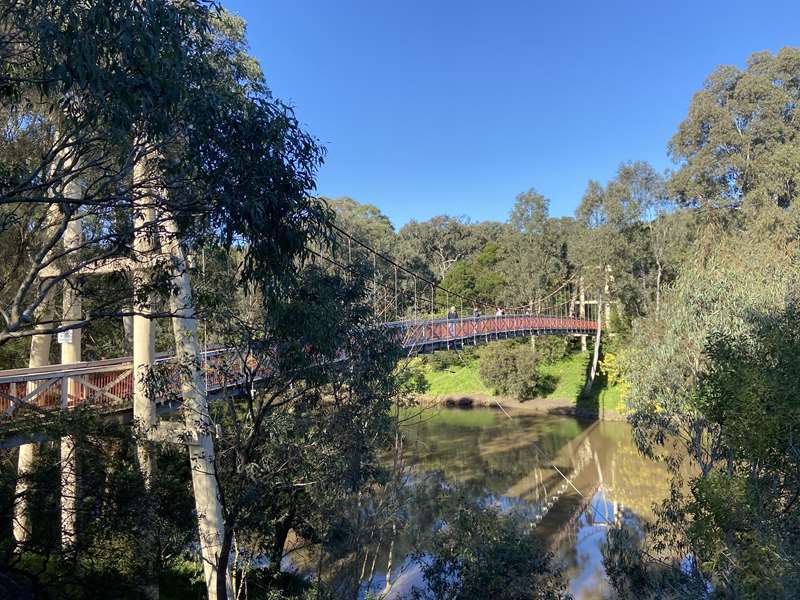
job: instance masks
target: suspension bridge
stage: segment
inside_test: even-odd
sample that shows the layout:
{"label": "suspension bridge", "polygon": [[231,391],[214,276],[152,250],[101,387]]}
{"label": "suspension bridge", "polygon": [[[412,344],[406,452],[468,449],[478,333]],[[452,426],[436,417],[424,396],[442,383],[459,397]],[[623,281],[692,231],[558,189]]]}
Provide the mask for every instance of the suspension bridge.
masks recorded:
{"label": "suspension bridge", "polygon": [[[0,371],[0,410],[4,418],[11,418],[20,407],[34,408],[39,411],[57,409],[66,410],[89,406],[111,413],[130,411],[134,388],[134,360],[130,356],[105,360]],[[388,322],[381,325],[407,354],[420,354],[472,344],[476,345],[502,339],[543,335],[587,335],[596,330],[596,322],[585,319],[558,316],[514,314],[500,316],[460,317],[449,319],[422,319]],[[213,348],[201,354],[208,396],[213,397],[224,393],[235,394],[243,379],[243,367],[237,354],[233,349]],[[178,390],[179,382],[174,365],[175,355],[161,352],[156,358],[155,367],[162,376],[161,380]],[[164,399],[158,403],[161,412],[174,410],[178,405],[174,394],[163,393]]]}
{"label": "suspension bridge", "polygon": [[[14,506],[14,536],[19,544],[29,539],[31,526],[26,499],[27,482],[24,475],[32,469],[36,444],[48,440],[42,425],[54,415],[71,415],[85,409],[102,417],[136,423],[151,442],[178,443],[188,449],[207,589],[216,589],[216,561],[223,537],[224,523],[215,473],[213,424],[208,407],[214,399],[249,392],[272,375],[269,360],[250,364],[251,357],[235,348],[201,345],[192,297],[191,260],[181,243],[177,225],[172,219],[157,224],[151,208],[138,212],[133,247],[139,258],[89,259],[76,266],[75,257],[80,245],[80,220],[74,221],[60,243],[64,250],[59,260],[51,259],[33,278],[48,283],[46,289],[53,289],[54,281],[62,283],[62,317],[32,334],[29,368],[0,371],[0,448],[19,447],[17,493],[22,500]],[[408,356],[510,338],[546,335],[580,335],[584,341],[595,332],[599,343],[601,303],[586,300],[582,286],[576,287],[574,278],[566,278],[549,294],[536,294],[526,306],[502,309],[451,291],[335,227],[347,244],[324,249],[308,248],[310,256],[348,278],[369,273],[368,294],[376,324]],[[135,299],[132,321],[132,356],[88,361],[81,361],[82,299],[77,281],[101,275],[110,268],[126,271],[139,295],[159,252],[166,257],[166,276],[171,284],[169,297],[160,300],[168,306],[175,340],[175,352],[155,353],[156,298]],[[60,438],[61,472],[61,532],[64,548],[74,544],[77,524],[78,470],[75,439],[68,435]],[[155,467],[152,450],[146,443],[137,441],[137,455],[146,486]],[[67,331],[60,341],[61,364],[48,364],[53,333]],[[158,417],[181,408],[183,423]],[[349,360],[343,351],[336,362]],[[475,315],[465,316],[465,306]]]}
{"label": "suspension bridge", "polygon": [[[580,304],[580,314],[576,316],[577,297],[568,294],[566,281],[538,299],[538,310],[532,315],[531,306],[508,309],[511,314],[472,316],[464,316],[464,306],[492,311],[493,307],[449,290],[421,275],[338,227],[333,226],[343,243],[327,254],[310,248],[312,257],[351,277],[359,263],[371,267],[369,296],[375,315],[386,320],[378,325],[409,356],[505,339],[546,335],[591,335],[597,330],[598,322],[589,316],[591,301]],[[133,355],[101,360],[57,364],[0,371],[0,423],[11,420],[22,411],[29,417],[49,411],[91,407],[105,414],[131,414],[136,390],[136,370]],[[244,377],[248,367],[235,348],[212,347],[198,352],[197,361],[203,373],[206,393],[210,400],[223,394],[236,396],[246,381],[252,384],[267,372]],[[181,378],[174,353],[161,353],[152,357],[152,369],[161,387],[158,397],[153,399],[157,413],[171,412],[180,406]],[[443,318],[431,317],[451,303],[458,303],[462,310],[455,317]],[[16,445],[13,426],[4,428],[13,435],[0,433],[1,446]],[[75,345],[70,335],[67,345]],[[265,372],[269,365],[257,367]]]}

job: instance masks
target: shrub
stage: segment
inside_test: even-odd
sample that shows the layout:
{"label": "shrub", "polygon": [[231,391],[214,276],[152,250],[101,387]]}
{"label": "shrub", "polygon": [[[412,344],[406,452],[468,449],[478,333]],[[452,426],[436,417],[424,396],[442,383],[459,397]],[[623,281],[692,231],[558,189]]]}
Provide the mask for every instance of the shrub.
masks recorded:
{"label": "shrub", "polygon": [[565,357],[569,351],[569,342],[567,338],[558,336],[542,336],[535,339],[535,351],[538,361],[542,364],[551,364]]}
{"label": "shrub", "polygon": [[444,519],[445,523],[434,535],[430,552],[418,554],[417,561],[422,570],[427,589],[414,588],[412,598],[423,600],[465,600],[475,598],[491,598],[498,600],[560,599],[569,597],[566,591],[562,574],[533,532],[526,520],[512,513],[502,513],[495,507],[482,506],[463,498],[462,504]]}
{"label": "shrub", "polygon": [[479,373],[482,381],[496,393],[513,396],[520,400],[527,400],[536,396],[536,387],[538,379],[537,362],[536,355],[530,346],[526,344],[522,345],[514,342],[502,342],[488,345],[480,354]]}
{"label": "shrub", "polygon": [[463,363],[457,352],[453,350],[443,350],[441,351],[434,352],[427,357],[427,362],[433,370],[439,371],[443,371]]}

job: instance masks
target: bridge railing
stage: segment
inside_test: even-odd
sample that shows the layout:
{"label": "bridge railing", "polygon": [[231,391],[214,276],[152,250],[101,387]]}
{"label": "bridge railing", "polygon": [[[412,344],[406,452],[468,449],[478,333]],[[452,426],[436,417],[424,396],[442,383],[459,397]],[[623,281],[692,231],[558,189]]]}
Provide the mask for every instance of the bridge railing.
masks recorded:
{"label": "bridge railing", "polygon": [[[37,410],[68,409],[86,405],[111,410],[130,407],[133,393],[133,366],[130,357],[64,365],[51,365],[46,367],[0,371],[0,418],[10,418],[21,407]],[[383,325],[403,348],[411,352],[425,352],[460,343],[475,343],[519,335],[590,333],[596,328],[596,323],[590,320],[565,317],[513,315],[410,320],[391,322]],[[241,383],[244,366],[234,350],[218,347],[207,350],[202,357],[207,389],[211,392]],[[153,375],[158,389],[176,394],[180,386],[180,367],[170,353],[160,353],[157,357]],[[246,365],[257,370],[257,365]]]}
{"label": "bridge railing", "polygon": [[460,342],[472,340],[476,342],[494,338],[499,339],[503,337],[524,334],[538,335],[547,333],[558,334],[588,334],[596,330],[596,322],[585,319],[536,315],[514,314],[515,315],[467,317],[398,321],[386,324],[386,328],[395,329],[403,347],[408,349],[433,347],[452,342]]}

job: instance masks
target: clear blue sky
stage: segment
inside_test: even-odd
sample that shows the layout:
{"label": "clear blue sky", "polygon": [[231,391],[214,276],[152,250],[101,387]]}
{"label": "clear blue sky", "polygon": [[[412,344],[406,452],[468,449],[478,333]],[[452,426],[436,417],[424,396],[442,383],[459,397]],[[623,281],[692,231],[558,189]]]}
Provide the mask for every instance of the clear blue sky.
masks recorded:
{"label": "clear blue sky", "polygon": [[223,0],[225,7],[247,19],[252,52],[260,60],[274,95],[293,104],[302,123],[328,148],[328,158],[318,177],[318,193],[329,196],[345,195],[379,206],[398,227],[412,218],[423,220],[438,214],[466,215],[475,220],[506,220],[517,193],[534,186],[552,200],[551,212],[556,215],[572,214],[590,177],[606,182],[623,160],[644,159],[661,169],[671,166],[666,148],[694,93],[717,64],[744,64],[751,52],[800,45],[800,0],[764,0],[581,2],[411,0]]}

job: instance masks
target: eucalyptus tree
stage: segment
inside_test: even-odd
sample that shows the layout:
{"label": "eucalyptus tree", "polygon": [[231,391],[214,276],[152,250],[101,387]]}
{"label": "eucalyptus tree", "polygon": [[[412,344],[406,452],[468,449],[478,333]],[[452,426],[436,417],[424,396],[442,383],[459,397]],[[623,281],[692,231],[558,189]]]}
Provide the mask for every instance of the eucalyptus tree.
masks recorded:
{"label": "eucalyptus tree", "polygon": [[800,127],[797,116],[800,93],[800,49],[787,47],[774,54],[764,52],[752,54],[744,70],[734,66],[720,66],[712,73],[692,99],[687,116],[670,142],[670,153],[679,166],[670,183],[671,191],[681,203],[710,211],[709,215],[723,215],[713,210],[726,207],[751,209],[784,208],[796,205],[800,191],[800,176],[796,167],[800,156]]}
{"label": "eucalyptus tree", "polygon": [[549,200],[534,189],[518,195],[509,220],[509,232],[504,241],[506,249],[501,267],[507,284],[506,293],[508,304],[525,305],[536,311],[543,298],[567,278],[569,267],[564,261],[558,231],[549,215]]}
{"label": "eucalyptus tree", "polygon": [[499,304],[506,284],[504,276],[499,270],[505,250],[500,244],[491,241],[486,243],[480,252],[470,257],[462,259],[450,270],[441,282],[444,289],[437,290],[436,296],[438,306],[452,306],[454,302],[464,313],[476,308],[485,313],[487,309]]}
{"label": "eucalyptus tree", "polygon": [[668,194],[665,179],[646,162],[638,161],[620,165],[615,177],[605,186],[591,180],[576,213],[579,229],[570,248],[573,261],[582,267],[582,274],[587,284],[596,294],[605,296],[607,300],[620,303],[620,313],[633,317],[653,312],[659,303],[662,287],[672,274],[688,241],[683,213],[677,216],[673,202]]}
{"label": "eucalyptus tree", "polygon": [[[362,204],[348,197],[341,197],[334,199],[323,198],[335,212],[337,224],[355,237],[365,242],[378,251],[391,255],[395,253],[396,235],[393,225],[387,216],[381,212],[377,206],[370,204]],[[360,252],[361,248],[350,248],[351,251]],[[341,241],[346,244],[345,240]]]}
{"label": "eucalyptus tree", "polygon": [[437,282],[442,280],[448,272],[457,262],[480,249],[481,243],[471,232],[468,220],[463,217],[440,215],[423,222],[412,220],[400,229],[399,234],[401,256],[413,265],[418,264],[427,268]]}
{"label": "eucalyptus tree", "polygon": [[[323,153],[315,141],[301,130],[290,107],[272,98],[256,62],[246,54],[243,23],[203,2],[150,2],[142,4],[109,0],[93,4],[29,2],[4,5],[8,68],[2,77],[3,111],[7,118],[1,152],[5,158],[0,194],[4,240],[15,235],[13,228],[26,234],[16,243],[17,259],[4,263],[3,316],[0,343],[33,333],[36,309],[66,276],[100,270],[110,258],[137,258],[133,244],[133,202],[142,197],[161,214],[175,216],[184,244],[210,237],[223,244],[245,240],[244,278],[268,272],[277,283],[293,273],[295,256],[304,253],[306,240],[323,231],[330,213],[307,195]],[[114,285],[89,300],[91,311],[76,325],[82,327],[96,319],[118,317],[130,299],[130,286]],[[82,244],[71,252],[60,247],[62,230],[75,219],[82,221]],[[72,182],[81,185],[80,198],[66,197],[63,189]],[[131,180],[133,164],[148,163],[144,177]],[[92,288],[79,280],[88,295]]]}
{"label": "eucalyptus tree", "polygon": [[247,565],[263,556],[269,556],[271,573],[278,574],[290,529],[310,543],[323,544],[320,551],[343,555],[358,551],[363,540],[342,541],[342,534],[357,525],[344,522],[345,504],[369,497],[369,486],[379,481],[383,472],[377,452],[393,439],[393,424],[389,410],[401,390],[396,368],[400,348],[378,328],[368,295],[369,272],[336,274],[317,266],[308,266],[283,298],[234,294],[228,306],[244,302],[254,308],[246,312],[219,307],[218,318],[236,323],[219,331],[237,349],[249,380],[243,386],[246,393],[238,399],[231,397],[212,409],[222,432],[218,440],[218,463],[226,525],[225,540],[218,570],[223,573],[234,542],[238,563],[231,565],[241,578],[247,578]]}
{"label": "eucalyptus tree", "polygon": [[[661,456],[665,447],[672,452],[673,494],[659,512],[659,520],[641,547],[618,536],[607,560],[614,562],[616,586],[633,591],[622,597],[643,597],[635,591],[642,585],[654,598],[680,588],[703,589],[710,580],[719,593],[733,597],[791,597],[797,584],[796,528],[797,514],[796,448],[797,406],[793,382],[796,378],[796,288],[799,274],[797,241],[787,247],[781,238],[764,240],[756,223],[747,229],[717,234],[717,245],[707,250],[699,240],[694,255],[680,270],[677,278],[664,294],[660,312],[637,322],[623,361],[629,416],[637,446],[649,456]],[[689,573],[682,562],[689,552],[696,560]]]}
{"label": "eucalyptus tree", "polygon": [[[148,318],[172,317],[176,346],[190,374],[184,380],[185,401],[204,416],[206,401],[197,363],[196,313],[187,269],[192,254],[207,244],[230,248],[235,241],[244,256],[236,279],[240,285],[257,287],[264,295],[277,295],[291,282],[312,240],[328,238],[329,209],[309,196],[323,152],[314,139],[301,130],[291,108],[272,98],[256,62],[247,55],[243,23],[203,1],[134,3],[117,0],[90,3],[68,1],[56,4],[36,1],[3,4],[1,40],[5,68],[0,78],[0,99],[6,122],[0,152],[4,159],[0,182],[3,246],[14,250],[13,259],[2,264],[0,344],[70,328],[91,328],[95,322],[134,313]],[[82,310],[51,317],[42,308],[59,292],[82,298]],[[200,432],[203,451],[191,457],[209,464],[192,472],[213,477],[212,440],[205,415]],[[202,523],[217,501],[212,492],[205,507],[198,497],[198,515]],[[143,245],[135,243],[140,236],[151,241]],[[130,273],[148,273],[137,281]],[[197,489],[215,489],[208,481]]]}

